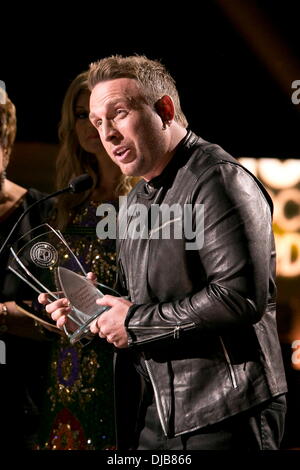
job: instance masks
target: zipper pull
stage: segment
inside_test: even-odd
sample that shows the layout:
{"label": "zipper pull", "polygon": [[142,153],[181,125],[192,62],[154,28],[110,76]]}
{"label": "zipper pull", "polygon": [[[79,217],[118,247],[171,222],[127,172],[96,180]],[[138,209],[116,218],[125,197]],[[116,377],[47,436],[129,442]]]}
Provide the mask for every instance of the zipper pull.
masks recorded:
{"label": "zipper pull", "polygon": [[124,271],[123,266],[120,259],[119,258],[118,263],[119,273],[117,273],[118,275],[118,279],[120,282],[121,286],[124,291],[128,292],[127,284],[126,279],[126,277]]}
{"label": "zipper pull", "polygon": [[179,339],[180,330],[180,326],[178,325],[177,325],[174,330],[174,339]]}

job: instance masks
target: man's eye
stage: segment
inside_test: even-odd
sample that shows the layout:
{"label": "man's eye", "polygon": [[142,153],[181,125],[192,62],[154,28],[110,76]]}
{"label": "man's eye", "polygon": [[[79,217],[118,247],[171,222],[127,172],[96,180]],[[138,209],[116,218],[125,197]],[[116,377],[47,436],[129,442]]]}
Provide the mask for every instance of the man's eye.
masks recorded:
{"label": "man's eye", "polygon": [[126,116],[128,114],[126,110],[122,109],[118,109],[116,112],[116,116],[118,117],[122,117],[121,118]]}
{"label": "man's eye", "polygon": [[101,126],[102,122],[101,120],[96,120],[95,123],[95,127],[98,128]]}

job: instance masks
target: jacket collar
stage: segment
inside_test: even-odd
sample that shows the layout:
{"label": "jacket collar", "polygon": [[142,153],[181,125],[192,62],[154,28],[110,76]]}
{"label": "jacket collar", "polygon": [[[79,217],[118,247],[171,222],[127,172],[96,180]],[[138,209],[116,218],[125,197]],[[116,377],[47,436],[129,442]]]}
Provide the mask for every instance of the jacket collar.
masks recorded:
{"label": "jacket collar", "polygon": [[202,141],[199,137],[190,130],[189,129],[187,133],[184,137],[178,144],[174,155],[170,161],[164,169],[161,174],[155,177],[151,180],[145,183],[143,189],[144,193],[149,195],[162,186],[168,181],[173,179],[179,168],[185,165],[188,160],[190,156],[190,151],[199,140]]}

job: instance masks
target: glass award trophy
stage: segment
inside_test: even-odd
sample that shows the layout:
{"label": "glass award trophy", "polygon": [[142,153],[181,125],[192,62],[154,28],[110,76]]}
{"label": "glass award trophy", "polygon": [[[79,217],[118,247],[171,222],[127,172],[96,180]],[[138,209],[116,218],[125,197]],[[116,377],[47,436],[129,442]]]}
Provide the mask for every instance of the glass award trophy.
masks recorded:
{"label": "glass award trophy", "polygon": [[68,245],[61,233],[45,223],[31,230],[22,236],[10,249],[12,255],[8,266],[11,271],[38,293],[48,293],[50,302],[65,296],[70,302],[71,311],[69,315],[68,327],[63,327],[72,344],[85,337],[89,337],[91,333],[89,327],[93,320],[111,307],[96,305],[96,300],[107,294],[121,296],[118,292],[111,288],[98,282],[93,282],[87,279],[85,270],[78,259]]}

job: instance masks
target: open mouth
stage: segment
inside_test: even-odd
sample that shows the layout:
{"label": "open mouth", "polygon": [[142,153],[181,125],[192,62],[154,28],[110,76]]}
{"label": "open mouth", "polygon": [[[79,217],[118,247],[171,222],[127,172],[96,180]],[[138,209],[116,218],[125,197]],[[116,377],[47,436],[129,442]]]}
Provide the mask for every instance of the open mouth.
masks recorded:
{"label": "open mouth", "polygon": [[128,159],[130,153],[130,149],[123,147],[118,149],[117,149],[113,152],[115,159],[116,157],[118,161],[126,161],[124,160]]}

